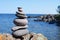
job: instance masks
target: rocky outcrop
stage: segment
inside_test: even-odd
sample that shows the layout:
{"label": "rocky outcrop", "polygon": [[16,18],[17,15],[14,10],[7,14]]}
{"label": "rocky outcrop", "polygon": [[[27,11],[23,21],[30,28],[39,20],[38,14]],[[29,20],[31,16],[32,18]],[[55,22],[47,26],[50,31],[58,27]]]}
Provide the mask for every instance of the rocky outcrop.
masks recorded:
{"label": "rocky outcrop", "polygon": [[43,15],[35,18],[38,18],[33,21],[39,21],[48,22],[50,24],[51,23],[52,24],[56,22],[55,17],[54,19],[54,15],[49,15],[51,14],[47,15]]}
{"label": "rocky outcrop", "polygon": [[33,35],[32,39],[30,40],[47,40],[47,38],[43,35],[39,33],[40,34],[37,34]]}
{"label": "rocky outcrop", "polygon": [[12,38],[14,37],[10,34],[6,33],[2,34],[0,34],[0,40],[15,40],[15,38]]}
{"label": "rocky outcrop", "polygon": [[0,34],[0,40],[48,40],[45,36],[39,33],[39,34],[34,33],[30,33],[19,37],[20,38],[16,37],[18,38],[13,37],[13,35],[6,33],[2,34]]}

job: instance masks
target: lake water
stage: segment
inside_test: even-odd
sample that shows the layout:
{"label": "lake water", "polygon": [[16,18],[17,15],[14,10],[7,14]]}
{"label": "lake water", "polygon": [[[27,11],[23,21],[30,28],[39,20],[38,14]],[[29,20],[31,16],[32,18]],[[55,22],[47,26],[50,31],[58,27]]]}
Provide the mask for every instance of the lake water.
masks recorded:
{"label": "lake water", "polygon": [[[56,24],[49,24],[45,22],[36,22],[35,23],[34,18],[28,18],[29,23],[28,24],[29,28],[28,26],[28,29],[30,32],[41,33],[47,37],[48,39],[49,40],[60,40],[60,27],[56,26]],[[15,26],[13,22],[13,20],[17,17],[13,14],[0,14],[0,33],[12,33],[11,28]],[[31,15],[32,16],[36,16],[40,14],[28,14],[27,16]]]}

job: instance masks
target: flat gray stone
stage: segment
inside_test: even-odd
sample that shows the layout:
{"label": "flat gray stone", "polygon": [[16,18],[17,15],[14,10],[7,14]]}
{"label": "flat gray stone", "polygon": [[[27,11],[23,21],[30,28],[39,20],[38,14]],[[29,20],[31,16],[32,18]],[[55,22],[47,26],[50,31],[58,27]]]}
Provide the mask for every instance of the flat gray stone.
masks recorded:
{"label": "flat gray stone", "polygon": [[18,14],[25,15],[24,12],[21,12],[17,11],[16,13]]}
{"label": "flat gray stone", "polygon": [[17,17],[21,19],[27,18],[27,16],[26,15],[16,14]]}
{"label": "flat gray stone", "polygon": [[24,30],[20,30],[13,32],[13,35],[16,37],[22,36],[29,33],[30,32],[26,29],[22,29]]}
{"label": "flat gray stone", "polygon": [[28,24],[28,20],[26,19],[15,19],[14,22],[15,25],[20,26],[24,26]]}
{"label": "flat gray stone", "polygon": [[29,26],[27,25],[25,26],[16,26],[12,28],[12,31],[20,30],[25,29]]}

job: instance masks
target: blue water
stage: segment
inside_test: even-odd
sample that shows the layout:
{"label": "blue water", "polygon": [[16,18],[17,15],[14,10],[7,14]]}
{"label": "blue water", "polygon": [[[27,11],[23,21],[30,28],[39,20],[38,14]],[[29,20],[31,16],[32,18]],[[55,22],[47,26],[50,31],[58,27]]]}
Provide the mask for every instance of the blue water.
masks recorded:
{"label": "blue water", "polygon": [[[30,32],[41,33],[47,37],[48,39],[49,40],[60,40],[60,27],[56,26],[56,24],[49,24],[45,22],[38,22],[32,21],[36,18],[28,18],[29,23],[27,24],[29,25],[28,29]],[[13,14],[0,14],[0,33],[12,33],[11,28],[15,26],[13,22],[13,20],[17,17]],[[33,15],[35,14],[28,14],[28,16],[36,16],[40,14],[35,15],[37,14]]]}

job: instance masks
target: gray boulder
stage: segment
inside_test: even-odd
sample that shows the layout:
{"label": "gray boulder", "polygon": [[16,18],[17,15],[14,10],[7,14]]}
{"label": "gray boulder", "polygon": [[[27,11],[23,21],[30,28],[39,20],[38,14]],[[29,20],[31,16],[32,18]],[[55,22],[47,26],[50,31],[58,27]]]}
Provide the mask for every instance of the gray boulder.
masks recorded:
{"label": "gray boulder", "polygon": [[20,26],[24,26],[28,24],[28,23],[27,19],[15,19],[14,22],[15,25]]}
{"label": "gray boulder", "polygon": [[30,32],[26,29],[22,29],[24,30],[18,30],[14,32],[13,33],[14,36],[17,37],[22,36],[29,33]]}

